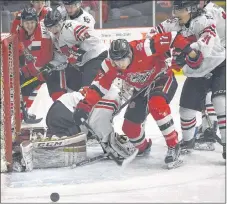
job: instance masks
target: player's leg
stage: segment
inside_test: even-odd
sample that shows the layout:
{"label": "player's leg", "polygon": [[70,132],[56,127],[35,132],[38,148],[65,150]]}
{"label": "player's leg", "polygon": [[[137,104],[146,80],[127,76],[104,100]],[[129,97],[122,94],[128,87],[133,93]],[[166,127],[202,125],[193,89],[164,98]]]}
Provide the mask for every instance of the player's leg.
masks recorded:
{"label": "player's leg", "polygon": [[101,65],[103,61],[107,56],[108,55],[107,51],[105,51],[96,58],[91,60],[84,64],[84,66],[80,68],[80,69],[82,73],[82,78],[81,87],[88,86],[90,85],[93,80],[96,76],[101,67]]}
{"label": "player's leg", "polygon": [[212,88],[212,102],[214,106],[216,114],[217,114],[218,124],[221,136],[221,140],[223,144],[223,157],[225,160],[226,156],[226,61],[225,61],[215,69],[212,73],[213,73]]}
{"label": "player's leg", "polygon": [[[32,105],[37,95],[39,89],[43,83],[43,82],[37,80],[33,82],[22,88],[21,87],[21,92],[24,104],[24,108],[29,109]],[[34,78],[33,77],[27,78],[26,79],[22,73],[20,76],[20,85],[21,85],[30,79]],[[21,106],[21,118],[24,119],[23,111]],[[35,119],[35,116],[33,115],[27,115],[30,117]]]}
{"label": "player's leg", "polygon": [[61,96],[65,93],[67,92],[66,79],[65,75],[65,71],[63,70],[61,71],[53,71],[49,74],[51,75],[45,76],[45,78],[49,94],[53,101],[55,101]]}
{"label": "player's leg", "polygon": [[180,146],[178,142],[178,134],[175,128],[173,118],[171,114],[171,110],[169,104],[173,98],[177,89],[178,85],[176,79],[174,75],[165,75],[159,80],[155,83],[155,85],[154,89],[150,91],[148,104],[149,106],[149,111],[153,117],[157,124],[161,132],[165,139],[168,149],[167,154],[165,158],[165,163],[170,163],[175,161],[178,159],[180,152]]}
{"label": "player's leg", "polygon": [[[138,155],[141,156],[145,154],[149,153],[152,143],[151,139],[146,139],[145,133],[145,129],[144,124],[145,126],[145,120],[148,114],[147,99],[146,95],[145,97],[145,92],[140,93],[135,99],[130,102],[128,106],[124,116],[124,120],[122,128],[123,132],[127,135],[130,141],[135,147],[139,149],[139,151]],[[138,93],[134,90],[134,94]]]}
{"label": "player's leg", "polygon": [[70,136],[75,135],[81,131],[80,127],[76,125],[73,119],[72,114],[72,112],[60,101],[58,100],[54,102],[48,111],[46,118],[46,123],[50,134],[55,135],[58,137],[66,136]]}
{"label": "player's leg", "polygon": [[90,126],[97,135],[101,141],[101,145],[102,145],[104,151],[113,153],[116,156],[122,158],[126,158],[132,155],[136,150],[134,146],[128,140],[127,136],[123,135],[120,135],[114,131],[113,125],[112,123],[113,117],[113,113],[119,108],[121,104],[121,100],[119,94],[120,90],[114,85],[112,85],[109,91],[94,107],[90,115],[88,122]]}
{"label": "player's leg", "polygon": [[81,87],[82,76],[81,72],[80,72],[78,67],[73,67],[72,65],[68,64],[67,68],[65,70],[66,83],[67,87],[68,88],[74,91],[79,91]]}
{"label": "player's leg", "polygon": [[185,80],[181,94],[180,101],[180,115],[182,134],[181,148],[186,149],[190,149],[194,148],[195,142],[195,137],[194,137],[196,126],[196,115],[197,111],[201,111],[202,110],[203,102],[205,98],[207,91],[208,84],[210,83],[210,79],[202,78],[204,77],[198,78],[193,78],[189,77]]}

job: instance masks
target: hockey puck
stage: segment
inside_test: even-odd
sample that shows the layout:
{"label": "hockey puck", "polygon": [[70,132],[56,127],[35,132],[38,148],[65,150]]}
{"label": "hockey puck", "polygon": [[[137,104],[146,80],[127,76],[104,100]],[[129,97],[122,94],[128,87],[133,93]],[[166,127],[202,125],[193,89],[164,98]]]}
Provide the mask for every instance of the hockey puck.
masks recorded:
{"label": "hockey puck", "polygon": [[60,197],[58,193],[52,193],[50,196],[51,201],[56,202],[58,201]]}

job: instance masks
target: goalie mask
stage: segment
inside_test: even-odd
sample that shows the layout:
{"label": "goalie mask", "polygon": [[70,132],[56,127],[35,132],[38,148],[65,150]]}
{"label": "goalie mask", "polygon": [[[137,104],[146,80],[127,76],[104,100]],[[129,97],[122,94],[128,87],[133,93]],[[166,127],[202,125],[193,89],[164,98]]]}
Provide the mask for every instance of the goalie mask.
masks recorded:
{"label": "goalie mask", "polygon": [[114,63],[120,70],[125,70],[131,64],[132,58],[132,52],[129,44],[127,40],[123,39],[117,39],[112,41],[110,46],[109,53],[110,58]]}

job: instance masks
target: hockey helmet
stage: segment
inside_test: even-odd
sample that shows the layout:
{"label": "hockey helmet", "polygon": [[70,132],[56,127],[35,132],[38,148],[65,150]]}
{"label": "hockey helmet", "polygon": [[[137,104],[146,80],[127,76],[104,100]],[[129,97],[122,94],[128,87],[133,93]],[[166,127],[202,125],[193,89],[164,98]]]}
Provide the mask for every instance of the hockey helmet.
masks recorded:
{"label": "hockey helmet", "polygon": [[116,39],[118,40],[113,40],[111,43],[109,51],[109,55],[112,60],[120,60],[128,56],[130,52],[130,46],[127,40],[123,39]]}
{"label": "hockey helmet", "polygon": [[24,21],[29,21],[33,20],[38,21],[38,17],[35,9],[30,7],[27,7],[23,9],[21,13],[21,20]]}
{"label": "hockey helmet", "polygon": [[200,0],[174,0],[173,3],[173,10],[175,10],[188,9],[186,10],[190,13],[197,13],[200,7]]}
{"label": "hockey helmet", "polygon": [[80,3],[82,3],[82,0],[64,0],[62,1],[64,5],[70,5]]}
{"label": "hockey helmet", "polygon": [[57,25],[58,23],[62,21],[62,16],[59,10],[55,9],[51,11],[48,11],[48,12],[45,17],[44,19],[44,23],[45,27],[49,28],[50,27]]}

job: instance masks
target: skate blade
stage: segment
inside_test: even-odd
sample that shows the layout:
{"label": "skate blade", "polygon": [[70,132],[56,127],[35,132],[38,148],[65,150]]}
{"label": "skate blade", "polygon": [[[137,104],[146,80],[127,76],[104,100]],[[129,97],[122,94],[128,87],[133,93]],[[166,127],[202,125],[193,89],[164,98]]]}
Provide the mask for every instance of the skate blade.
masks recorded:
{"label": "skate blade", "polygon": [[183,155],[187,155],[191,154],[191,150],[187,149],[181,149],[180,152],[181,150],[180,154]]}
{"label": "skate blade", "polygon": [[179,167],[183,164],[183,160],[179,160],[181,159],[177,160],[173,162],[166,164],[167,169],[169,170],[174,169]]}
{"label": "skate blade", "polygon": [[195,143],[195,145],[194,150],[205,151],[214,151],[215,150],[214,143]]}
{"label": "skate blade", "polygon": [[127,158],[123,160],[122,165],[123,169],[124,168],[129,164],[135,159],[137,155],[139,150],[137,148],[134,153]]}

